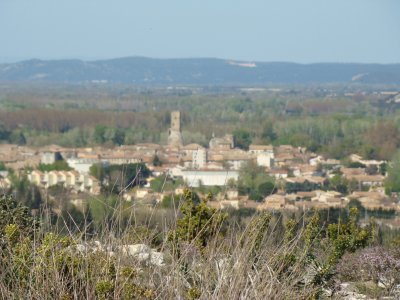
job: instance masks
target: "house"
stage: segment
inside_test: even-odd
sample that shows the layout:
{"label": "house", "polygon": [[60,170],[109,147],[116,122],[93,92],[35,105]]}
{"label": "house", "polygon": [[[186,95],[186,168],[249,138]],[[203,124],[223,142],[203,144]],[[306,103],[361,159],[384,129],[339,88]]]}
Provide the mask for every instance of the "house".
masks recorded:
{"label": "house", "polygon": [[320,172],[318,172],[317,167],[318,166],[314,166],[307,164],[300,164],[293,167],[293,174],[295,177],[310,176],[316,176],[320,175]]}
{"label": "house", "polygon": [[70,171],[66,172],[65,186],[68,187],[72,187],[78,184],[78,183],[82,183],[83,180],[79,177],[82,175],[76,171]]}
{"label": "house", "polygon": [[240,209],[241,205],[241,202],[238,200],[224,200],[216,202],[219,204],[219,208],[221,209],[232,208],[237,210]]}
{"label": "house", "polygon": [[168,174],[172,177],[183,177],[183,173],[184,167],[177,165],[179,166],[177,166],[170,168],[169,167]]}
{"label": "house", "polygon": [[204,147],[199,144],[193,143],[191,144],[189,144],[182,147],[179,149],[186,155],[191,156],[193,152],[198,150],[201,149],[205,149]]}
{"label": "house", "polygon": [[342,172],[344,177],[345,177],[349,180],[353,180],[359,183],[360,184],[367,186],[382,186],[385,178],[383,175],[368,175],[365,170],[364,168],[341,168],[341,172]]}
{"label": "house", "polygon": [[237,151],[232,151],[223,153],[224,160],[224,164],[229,166],[231,170],[239,170],[247,163],[251,160],[253,160],[254,159],[250,156],[244,151],[240,150],[235,150]]}
{"label": "house", "polygon": [[335,159],[325,159],[325,158],[321,156],[316,156],[318,157],[314,157],[309,160],[309,164],[313,166],[316,166],[320,164],[323,165],[327,165],[331,166],[340,165],[340,161]]}
{"label": "house", "polygon": [[301,184],[307,182],[317,185],[322,185],[326,182],[326,178],[317,176],[304,176],[302,177],[293,177],[287,178],[284,180],[288,183],[299,183]]}
{"label": "house", "polygon": [[206,149],[202,147],[203,148],[199,148],[196,150],[192,151],[192,168],[196,169],[203,168],[206,166],[207,162],[207,153]]}
{"label": "house", "polygon": [[354,176],[361,175],[366,175],[366,171],[365,168],[347,168],[343,167],[339,170],[342,172],[343,176],[349,178],[349,179]]}
{"label": "house", "polygon": [[225,136],[221,138],[217,138],[213,136],[209,143],[209,149],[213,150],[218,149],[222,150],[222,149],[226,150],[233,149],[234,147],[234,142],[233,135],[229,134],[226,134]]}
{"label": "house", "polygon": [[63,159],[61,153],[58,151],[46,151],[41,154],[41,163],[44,164],[51,164],[55,163],[55,162]]}
{"label": "house", "polygon": [[350,154],[350,160],[354,162],[358,162],[366,166],[370,166],[374,165],[375,166],[379,166],[384,163],[388,163],[385,161],[369,160],[365,160],[360,156],[356,154],[352,154],[351,156]]}
{"label": "house", "polygon": [[271,145],[259,145],[251,144],[249,147],[249,152],[256,155],[258,154],[265,153],[269,153],[273,154],[274,152],[273,146]]}
{"label": "house", "polygon": [[58,183],[61,183],[65,185],[65,184],[67,177],[67,171],[58,171],[57,174],[57,179]]}
{"label": "house", "polygon": [[289,194],[288,194],[284,197],[290,201],[295,201],[310,200],[314,197],[316,197],[316,195],[315,191],[306,192],[302,191],[300,191],[295,193]]}
{"label": "house", "polygon": [[350,200],[354,199],[359,201],[363,206],[365,208],[369,210],[383,209],[384,210],[393,210],[397,209],[397,205],[390,199],[385,195],[379,192],[373,191],[369,191],[371,192],[354,192],[346,198]]}
{"label": "house", "polygon": [[207,158],[208,160],[208,165],[217,163],[222,165],[224,162],[224,155],[219,152],[214,152],[210,151]]}
{"label": "house", "polygon": [[320,161],[322,157],[320,156],[315,156],[317,157],[312,157],[310,158],[308,163],[310,163],[308,164],[312,166],[316,166],[321,163],[320,162]]}
{"label": "house", "polygon": [[95,177],[91,176],[85,176],[84,179],[84,185],[83,183],[84,191],[85,191],[90,193],[96,195],[100,194],[100,186],[98,181]]}
{"label": "house", "polygon": [[52,186],[57,185],[58,181],[58,176],[57,171],[50,171],[52,172],[48,172],[48,176],[47,187],[48,187]]}
{"label": "house", "polygon": [[312,209],[327,209],[331,207],[326,203],[314,201],[315,202],[307,201],[296,201],[294,205],[299,209],[303,210],[304,211]]}
{"label": "house", "polygon": [[180,164],[184,166],[186,168],[192,168],[193,166],[193,156],[191,156],[185,155],[180,158]]}
{"label": "house", "polygon": [[286,201],[285,196],[277,194],[272,194],[274,195],[267,196],[264,200],[264,201],[261,205],[256,208],[259,210],[280,210],[285,208]]}
{"label": "house", "polygon": [[345,203],[341,196],[342,196],[342,194],[338,192],[334,191],[328,191],[316,190],[315,192],[314,190],[315,196],[311,198],[312,203],[313,202],[318,202],[327,204],[330,207],[344,207]]}
{"label": "house", "polygon": [[179,152],[175,152],[169,152],[165,157],[165,163],[163,164],[176,165],[180,164],[184,161],[181,160],[182,156]]}
{"label": "house", "polygon": [[267,174],[277,179],[281,179],[288,178],[288,170],[282,169],[272,169],[268,170],[267,168],[266,172],[269,173]]}
{"label": "house", "polygon": [[87,192],[91,193],[96,195],[100,193],[100,185],[98,181],[95,177],[85,174],[81,174],[75,171],[52,171],[43,173],[37,170],[35,170],[28,174],[28,180],[32,183],[38,186],[46,188],[59,184],[72,189],[76,191]]}
{"label": "house", "polygon": [[249,153],[253,154],[256,158],[257,165],[270,168],[273,167],[274,163],[274,150],[272,145],[253,145],[253,144],[249,146]]}
{"label": "house", "polygon": [[256,161],[258,166],[266,167],[270,168],[274,166],[275,165],[274,154],[268,153],[261,153],[256,155]]}
{"label": "house", "polygon": [[357,154],[351,154],[349,157],[352,162],[360,162],[362,160],[362,156],[361,156]]}
{"label": "house", "polygon": [[339,166],[341,162],[340,161],[340,160],[329,158],[330,159],[323,160],[321,163],[324,165],[335,166]]}
{"label": "house", "polygon": [[106,155],[101,157],[103,161],[108,162],[108,164],[113,165],[120,165],[129,164],[140,163],[142,160],[139,158],[125,154],[125,153],[118,152],[110,155]]}
{"label": "house", "polygon": [[385,177],[381,175],[355,175],[357,176],[352,176],[351,179],[353,179],[363,185],[368,186],[372,186],[374,187],[379,186],[383,186],[383,184]]}
{"label": "house", "polygon": [[279,167],[283,167],[288,165],[296,159],[294,155],[292,153],[282,152],[284,153],[279,153],[275,155],[274,160],[274,164],[275,164]]}
{"label": "house", "polygon": [[28,174],[28,180],[32,183],[38,186],[43,186],[47,185],[48,178],[48,174],[37,170],[33,170],[32,172]]}

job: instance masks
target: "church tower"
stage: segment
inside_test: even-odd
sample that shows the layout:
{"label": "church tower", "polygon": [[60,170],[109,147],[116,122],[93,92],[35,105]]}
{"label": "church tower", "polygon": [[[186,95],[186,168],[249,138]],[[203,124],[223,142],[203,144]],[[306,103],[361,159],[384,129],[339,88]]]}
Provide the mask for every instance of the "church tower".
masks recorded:
{"label": "church tower", "polygon": [[180,112],[178,111],[174,111],[172,112],[171,113],[171,126],[169,130],[168,141],[168,145],[180,147],[181,146],[183,146],[183,140],[180,129]]}

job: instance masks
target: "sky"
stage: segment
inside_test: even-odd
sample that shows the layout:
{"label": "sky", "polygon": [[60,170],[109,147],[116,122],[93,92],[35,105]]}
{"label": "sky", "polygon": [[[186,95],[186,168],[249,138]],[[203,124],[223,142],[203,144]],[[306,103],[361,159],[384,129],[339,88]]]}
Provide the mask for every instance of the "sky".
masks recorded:
{"label": "sky", "polygon": [[0,0],[0,62],[10,62],[35,58],[40,59],[80,59],[91,60],[133,56],[142,56],[158,58],[195,58],[206,57],[253,61],[282,61],[303,63],[328,62],[400,63],[400,0],[196,0],[46,0]]}

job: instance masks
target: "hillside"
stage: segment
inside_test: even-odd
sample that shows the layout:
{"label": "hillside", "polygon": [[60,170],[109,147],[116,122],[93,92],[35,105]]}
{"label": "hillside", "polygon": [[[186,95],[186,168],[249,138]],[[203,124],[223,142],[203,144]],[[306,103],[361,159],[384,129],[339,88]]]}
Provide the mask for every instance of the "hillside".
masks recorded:
{"label": "hillside", "polygon": [[95,82],[106,83],[127,83],[153,85],[260,85],[273,84],[348,83],[357,82],[367,84],[400,84],[400,64],[390,64],[386,65],[374,64],[347,64],[331,63],[301,64],[291,63],[241,62],[218,59],[155,59],[139,57],[129,57],[116,59],[92,61],[72,60],[31,60],[8,64],[0,64],[0,82],[39,82],[76,83]]}

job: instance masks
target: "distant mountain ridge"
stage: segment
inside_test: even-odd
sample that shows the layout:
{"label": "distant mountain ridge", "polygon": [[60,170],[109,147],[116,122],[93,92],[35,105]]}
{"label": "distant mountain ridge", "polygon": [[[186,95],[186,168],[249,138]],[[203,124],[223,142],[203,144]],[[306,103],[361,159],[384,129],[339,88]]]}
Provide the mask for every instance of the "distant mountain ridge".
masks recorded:
{"label": "distant mountain ridge", "polygon": [[91,61],[75,60],[31,60],[8,64],[0,64],[0,82],[41,82],[76,83],[94,82],[123,83],[154,85],[263,85],[270,84],[345,83],[358,82],[370,84],[400,84],[400,64],[366,64],[344,63],[325,63],[303,64],[280,62],[246,62],[242,61],[206,58],[194,59],[157,59],[141,57],[129,57],[115,59]]}

